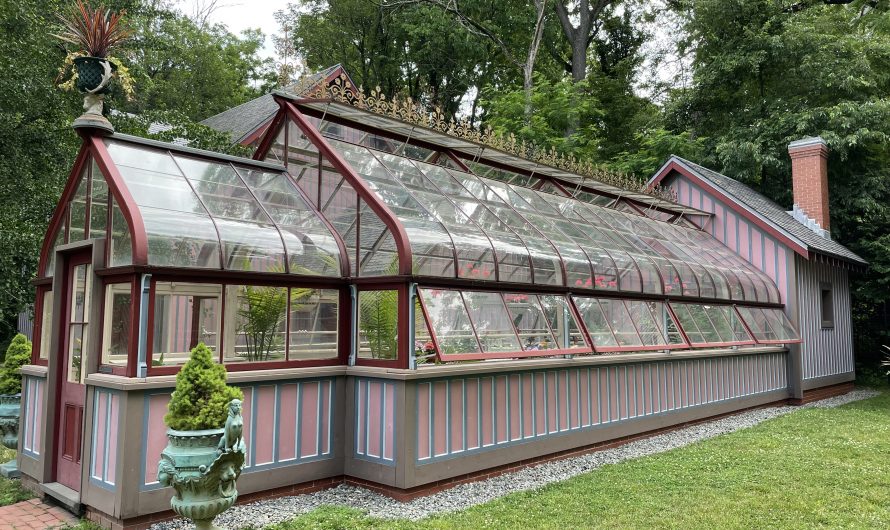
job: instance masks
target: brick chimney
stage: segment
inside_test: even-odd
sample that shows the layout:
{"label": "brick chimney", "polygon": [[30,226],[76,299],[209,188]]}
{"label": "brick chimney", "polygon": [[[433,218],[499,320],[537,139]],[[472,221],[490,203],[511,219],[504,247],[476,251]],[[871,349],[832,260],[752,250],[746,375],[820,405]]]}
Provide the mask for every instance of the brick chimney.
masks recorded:
{"label": "brick chimney", "polygon": [[823,237],[829,237],[830,223],[827,163],[828,151],[826,142],[820,137],[811,137],[792,142],[787,146],[792,162],[792,170],[794,209],[792,215]]}

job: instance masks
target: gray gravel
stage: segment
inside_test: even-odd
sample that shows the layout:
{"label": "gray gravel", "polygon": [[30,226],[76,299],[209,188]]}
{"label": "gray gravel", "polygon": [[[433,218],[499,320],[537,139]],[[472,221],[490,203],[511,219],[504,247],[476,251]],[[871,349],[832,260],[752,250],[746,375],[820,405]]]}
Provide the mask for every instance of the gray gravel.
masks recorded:
{"label": "gray gravel", "polygon": [[[343,485],[316,493],[263,500],[234,507],[216,518],[214,524],[230,529],[250,527],[256,528],[290,519],[324,505],[337,505],[361,509],[373,517],[419,519],[432,515],[460,510],[496,499],[510,493],[538,488],[551,483],[564,480],[606,465],[666,451],[696,442],[756,425],[764,421],[806,408],[830,408],[876,396],[880,392],[869,390],[856,390],[850,393],[799,406],[780,406],[752,410],[628,443],[615,448],[526,468],[486,480],[460,485],[439,493],[402,503],[363,488]],[[191,523],[179,519],[152,525],[151,530],[193,529]]]}

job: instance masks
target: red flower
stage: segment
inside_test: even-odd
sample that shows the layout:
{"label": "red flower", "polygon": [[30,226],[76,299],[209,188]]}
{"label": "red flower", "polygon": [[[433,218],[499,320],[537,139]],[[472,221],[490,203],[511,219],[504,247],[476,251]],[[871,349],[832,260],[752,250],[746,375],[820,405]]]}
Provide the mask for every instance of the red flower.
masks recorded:
{"label": "red flower", "polygon": [[581,286],[582,284],[582,280],[578,279],[577,281],[576,279],[575,285],[577,286]]}

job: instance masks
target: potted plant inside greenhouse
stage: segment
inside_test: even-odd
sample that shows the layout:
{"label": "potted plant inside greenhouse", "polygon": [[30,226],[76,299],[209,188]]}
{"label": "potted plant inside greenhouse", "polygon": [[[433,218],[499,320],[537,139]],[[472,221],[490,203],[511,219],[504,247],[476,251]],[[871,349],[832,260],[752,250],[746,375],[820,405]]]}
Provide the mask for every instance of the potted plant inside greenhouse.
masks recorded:
{"label": "potted plant inside greenhouse", "polygon": [[243,440],[243,420],[241,414],[242,390],[226,384],[226,371],[224,366],[213,361],[211,348],[200,342],[191,352],[191,356],[177,375],[176,384],[164,420],[167,427],[168,446],[163,450],[158,467],[158,479],[161,484],[173,487],[176,492],[171,501],[171,508],[179,515],[193,520],[197,528],[213,528],[212,519],[236,503],[237,497],[236,483],[244,463],[246,446]]}
{"label": "potted plant inside greenhouse", "polygon": [[59,74],[60,87],[66,90],[76,89],[84,94],[84,113],[73,124],[75,128],[84,127],[97,128],[113,133],[113,128],[110,123],[103,115],[104,96],[110,91],[111,80],[117,76],[123,91],[128,98],[133,94],[132,80],[127,69],[119,59],[110,55],[110,51],[130,37],[130,31],[125,27],[123,19],[125,12],[113,12],[101,7],[93,8],[82,0],[78,0],[73,8],[57,15],[62,24],[62,31],[55,36],[67,43],[75,45],[77,49],[68,53]]}
{"label": "potted plant inside greenhouse", "polygon": [[[22,366],[29,363],[31,358],[31,343],[23,334],[17,334],[8,347],[2,368],[0,368],[0,436],[2,436],[2,444],[9,449],[17,450],[19,422],[21,405],[22,378],[19,371]],[[0,465],[0,475],[9,478],[18,477],[19,473],[15,459]]]}

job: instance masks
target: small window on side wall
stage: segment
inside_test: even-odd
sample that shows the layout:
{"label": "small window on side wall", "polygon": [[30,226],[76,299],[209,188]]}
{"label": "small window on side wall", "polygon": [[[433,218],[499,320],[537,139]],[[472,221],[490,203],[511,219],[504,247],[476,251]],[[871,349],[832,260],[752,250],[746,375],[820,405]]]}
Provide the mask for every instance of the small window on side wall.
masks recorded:
{"label": "small window on side wall", "polygon": [[369,291],[360,291],[358,295],[358,358],[392,360],[396,359],[398,355],[397,347],[398,341],[398,290],[373,290]]}
{"label": "small window on side wall", "polygon": [[833,293],[832,284],[822,281],[820,289],[821,319],[821,328],[834,328],[834,316]]}

